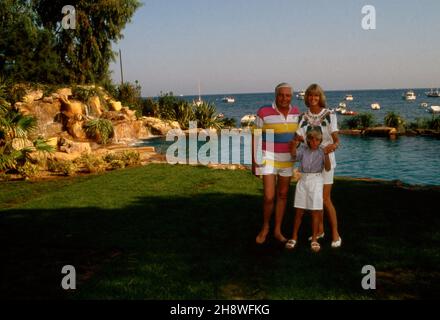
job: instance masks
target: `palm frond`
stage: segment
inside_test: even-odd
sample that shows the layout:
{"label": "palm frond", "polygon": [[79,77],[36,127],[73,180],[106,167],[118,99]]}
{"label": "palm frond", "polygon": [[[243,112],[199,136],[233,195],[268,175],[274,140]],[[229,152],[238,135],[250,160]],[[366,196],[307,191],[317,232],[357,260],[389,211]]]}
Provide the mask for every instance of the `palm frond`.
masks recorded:
{"label": "palm frond", "polygon": [[38,138],[33,141],[33,143],[36,151],[38,151],[44,153],[52,153],[55,151],[55,147],[51,145],[49,145],[45,139],[41,137]]}

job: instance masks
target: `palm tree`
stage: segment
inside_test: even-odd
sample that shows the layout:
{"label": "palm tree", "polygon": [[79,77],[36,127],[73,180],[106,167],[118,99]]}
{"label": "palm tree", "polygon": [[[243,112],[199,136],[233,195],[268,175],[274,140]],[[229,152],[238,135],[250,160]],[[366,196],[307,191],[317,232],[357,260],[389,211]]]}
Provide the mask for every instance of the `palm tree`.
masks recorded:
{"label": "palm tree", "polygon": [[224,125],[223,121],[217,117],[215,104],[203,102],[199,105],[195,106],[194,114],[199,126],[206,129],[210,128],[217,129],[221,129]]}
{"label": "palm tree", "polygon": [[[30,159],[29,154],[34,151],[46,153],[54,151],[54,148],[46,143],[45,139],[38,138],[32,142],[32,144],[29,143],[29,134],[33,132],[37,126],[36,118],[28,115],[24,115],[15,108],[10,106],[10,104],[4,99],[0,97],[0,171],[4,171],[10,169],[14,169],[25,164]],[[17,145],[23,146],[19,148],[14,147]]]}

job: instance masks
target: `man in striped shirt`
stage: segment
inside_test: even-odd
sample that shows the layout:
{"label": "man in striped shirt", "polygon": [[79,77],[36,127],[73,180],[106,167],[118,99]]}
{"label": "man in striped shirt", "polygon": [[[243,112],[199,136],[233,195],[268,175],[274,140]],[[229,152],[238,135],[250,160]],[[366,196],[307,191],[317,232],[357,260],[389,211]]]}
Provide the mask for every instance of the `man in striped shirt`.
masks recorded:
{"label": "man in striped shirt", "polygon": [[[254,174],[263,176],[264,195],[263,214],[263,226],[256,238],[256,243],[260,244],[264,243],[269,232],[270,219],[275,206],[275,217],[274,236],[278,241],[283,242],[287,241],[281,231],[281,226],[286,206],[291,177],[293,173],[293,163],[290,151],[290,143],[293,139],[298,126],[299,114],[299,109],[290,105],[292,97],[292,87],[286,83],[281,83],[275,89],[275,102],[271,105],[261,107],[258,111],[254,127],[262,129],[263,133],[262,138],[262,164],[256,164],[254,158],[252,169]],[[274,135],[264,134],[266,130],[273,130]]]}

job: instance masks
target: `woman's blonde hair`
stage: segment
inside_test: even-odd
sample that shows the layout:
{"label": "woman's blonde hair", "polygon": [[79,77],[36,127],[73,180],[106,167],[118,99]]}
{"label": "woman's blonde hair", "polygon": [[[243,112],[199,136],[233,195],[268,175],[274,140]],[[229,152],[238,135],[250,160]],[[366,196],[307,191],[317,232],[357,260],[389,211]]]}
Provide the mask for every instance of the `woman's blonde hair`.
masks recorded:
{"label": "woman's blonde hair", "polygon": [[308,97],[311,95],[319,95],[320,99],[319,98],[319,103],[320,107],[325,108],[326,106],[326,98],[323,89],[317,84],[311,84],[307,89],[305,93],[304,100],[305,103],[307,107],[309,107],[308,102]]}

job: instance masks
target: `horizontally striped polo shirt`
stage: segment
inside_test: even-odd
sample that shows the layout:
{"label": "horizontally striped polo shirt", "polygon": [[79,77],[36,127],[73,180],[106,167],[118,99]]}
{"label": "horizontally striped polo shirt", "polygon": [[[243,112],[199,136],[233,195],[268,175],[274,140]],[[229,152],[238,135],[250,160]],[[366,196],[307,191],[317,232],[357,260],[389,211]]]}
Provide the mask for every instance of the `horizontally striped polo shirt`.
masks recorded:
{"label": "horizontally striped polo shirt", "polygon": [[[271,166],[277,168],[284,168],[291,167],[293,164],[288,142],[293,139],[294,134],[298,127],[299,115],[300,113],[298,107],[294,106],[289,106],[289,111],[287,117],[283,116],[274,103],[271,105],[262,107],[258,110],[255,125],[256,128],[261,128],[263,132],[262,139],[263,161],[263,165]],[[269,129],[274,129],[274,141],[272,142],[267,139],[270,135],[266,136],[264,132]]]}

